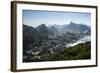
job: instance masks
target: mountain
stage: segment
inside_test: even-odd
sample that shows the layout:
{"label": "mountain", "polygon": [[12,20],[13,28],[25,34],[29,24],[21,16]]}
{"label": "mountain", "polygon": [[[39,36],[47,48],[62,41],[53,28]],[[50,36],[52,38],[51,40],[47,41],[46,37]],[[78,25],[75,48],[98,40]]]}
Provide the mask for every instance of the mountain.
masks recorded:
{"label": "mountain", "polygon": [[50,28],[54,31],[57,31],[59,35],[62,34],[60,35],[65,34],[66,34],[66,32],[74,33],[79,34],[83,34],[90,35],[91,33],[91,27],[87,25],[83,24],[79,24],[72,22],[68,24],[59,25],[55,24],[49,27]]}
{"label": "mountain", "polygon": [[58,32],[58,29],[54,26],[49,27],[48,29],[50,33],[50,34],[54,34]]}
{"label": "mountain", "polygon": [[88,26],[84,24],[78,24],[71,22],[71,23],[65,26],[64,29],[64,30],[76,33],[87,34],[91,34],[91,30],[90,26]]}
{"label": "mountain", "polygon": [[36,30],[40,33],[41,33],[42,37],[44,38],[48,38],[49,32],[48,27],[44,24],[39,25],[37,28],[36,26]]}
{"label": "mountain", "polygon": [[41,39],[41,34],[34,28],[30,26],[26,25],[23,25],[23,48],[27,50],[28,49],[33,48],[33,46],[38,45],[41,43],[42,37]]}

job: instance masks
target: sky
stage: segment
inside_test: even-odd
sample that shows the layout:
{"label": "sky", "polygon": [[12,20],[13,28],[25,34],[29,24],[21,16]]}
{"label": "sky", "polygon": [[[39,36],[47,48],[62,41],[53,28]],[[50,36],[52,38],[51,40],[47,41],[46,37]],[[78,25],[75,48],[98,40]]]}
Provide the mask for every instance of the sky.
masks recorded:
{"label": "sky", "polygon": [[89,13],[84,13],[80,12],[82,13],[76,12],[66,12],[56,11],[58,12],[54,11],[43,11],[29,10],[23,10],[23,17],[22,15],[23,20],[23,24],[28,25],[34,27],[36,27],[42,24],[44,24],[48,26],[51,25],[55,24],[58,25],[70,24],[70,22],[73,22],[79,24],[84,24],[90,26],[91,26],[91,14]]}

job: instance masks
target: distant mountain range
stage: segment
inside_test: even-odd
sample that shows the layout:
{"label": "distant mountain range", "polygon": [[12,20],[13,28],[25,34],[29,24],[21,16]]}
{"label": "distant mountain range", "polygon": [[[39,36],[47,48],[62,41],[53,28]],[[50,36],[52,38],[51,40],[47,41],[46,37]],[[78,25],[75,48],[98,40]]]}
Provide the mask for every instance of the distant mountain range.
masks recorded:
{"label": "distant mountain range", "polygon": [[[52,25],[52,26],[50,26],[52,30],[52,27],[55,28],[55,31],[57,31],[58,30],[60,33],[72,32],[72,33],[80,33],[80,34],[91,34],[91,27],[84,24],[77,24],[72,22],[70,24],[65,24],[65,25]],[[54,30],[54,29],[53,30]]]}
{"label": "distant mountain range", "polygon": [[[27,45],[27,42],[30,43],[35,42],[36,44],[36,40],[38,42],[42,42],[39,40],[43,39],[48,38],[48,37],[50,34],[54,35],[55,33],[59,35],[61,34],[65,34],[69,32],[69,33],[80,34],[90,35],[91,33],[91,27],[83,24],[78,24],[71,22],[70,24],[62,25],[53,25],[49,27],[48,27],[44,24],[42,24],[36,27],[36,28],[23,24],[23,41],[26,40],[24,41],[28,40],[27,41],[26,43],[23,44]],[[35,43],[34,45],[36,45]]]}
{"label": "distant mountain range", "polygon": [[[42,24],[36,27],[36,28],[33,27],[31,28],[35,29],[39,32],[45,34],[47,34],[51,32],[62,32],[60,33],[69,32],[76,33],[87,34],[91,34],[91,27],[87,25],[83,24],[78,24],[71,22],[70,24],[60,25],[55,24],[50,26],[46,26],[46,24]],[[27,24],[27,26],[28,26],[28,25]]]}

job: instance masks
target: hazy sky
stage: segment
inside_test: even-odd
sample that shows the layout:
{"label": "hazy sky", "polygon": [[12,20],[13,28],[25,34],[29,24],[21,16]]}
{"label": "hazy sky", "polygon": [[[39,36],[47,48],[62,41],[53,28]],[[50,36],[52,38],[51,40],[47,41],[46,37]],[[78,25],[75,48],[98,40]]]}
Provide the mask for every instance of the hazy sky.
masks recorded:
{"label": "hazy sky", "polygon": [[91,24],[91,14],[89,13],[84,13],[70,12],[64,12],[58,11],[60,12],[48,11],[42,11],[28,10],[23,10],[23,24],[35,27],[42,24],[51,25],[55,24],[59,25],[68,24],[72,21],[72,22],[80,24],[78,23],[82,23],[90,26]]}

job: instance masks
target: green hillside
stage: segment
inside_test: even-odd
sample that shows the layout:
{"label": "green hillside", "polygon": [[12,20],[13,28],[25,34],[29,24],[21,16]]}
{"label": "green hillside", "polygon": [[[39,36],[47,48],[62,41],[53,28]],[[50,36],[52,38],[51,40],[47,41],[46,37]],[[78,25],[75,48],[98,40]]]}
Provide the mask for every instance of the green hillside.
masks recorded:
{"label": "green hillside", "polygon": [[75,46],[69,48],[65,48],[62,52],[59,52],[53,55],[51,59],[51,61],[55,61],[55,60],[59,61],[60,60],[77,60],[86,59],[90,59],[91,57],[91,48],[90,44],[92,43],[89,42],[85,42],[87,43],[82,43]]}

